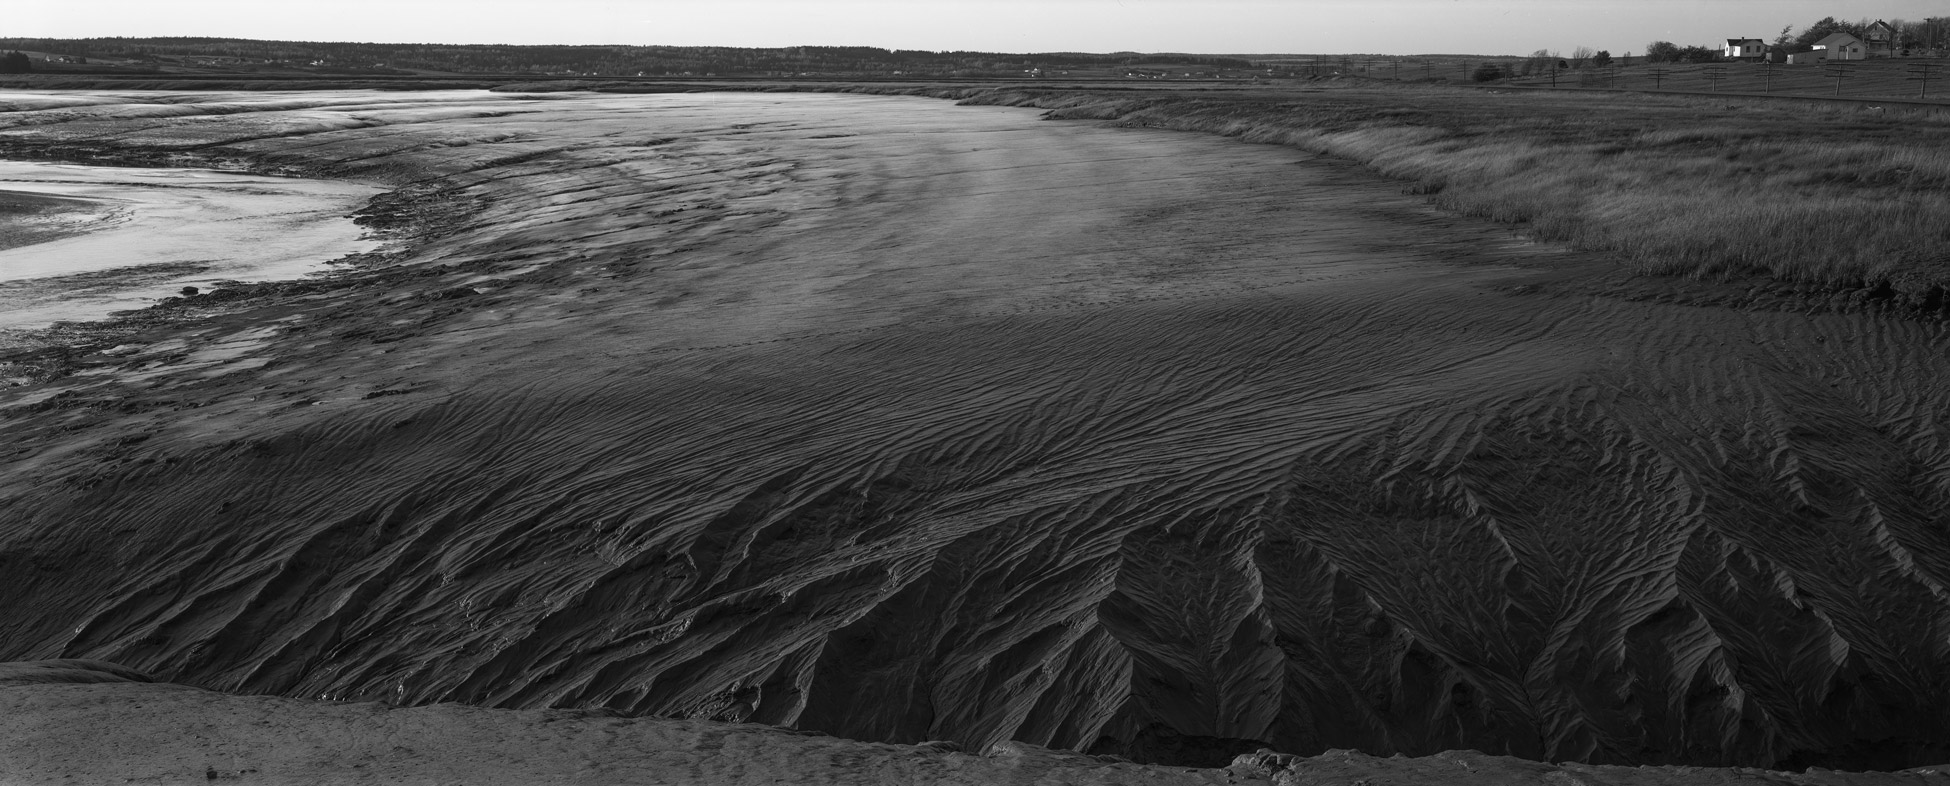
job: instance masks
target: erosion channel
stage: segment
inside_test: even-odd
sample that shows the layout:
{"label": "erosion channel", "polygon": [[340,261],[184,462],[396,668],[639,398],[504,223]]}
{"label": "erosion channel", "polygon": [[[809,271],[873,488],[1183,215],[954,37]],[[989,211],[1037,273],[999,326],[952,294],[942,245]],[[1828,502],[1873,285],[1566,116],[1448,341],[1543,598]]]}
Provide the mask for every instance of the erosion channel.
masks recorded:
{"label": "erosion channel", "polygon": [[1514,241],[1504,229],[1440,214],[1383,178],[1298,151],[1175,132],[1039,120],[1037,112],[912,98],[800,94],[598,96],[455,93],[9,95],[0,145],[49,157],[226,158],[388,188],[366,220],[405,237],[399,254],[327,286],[239,305],[40,374],[20,358],[0,416],[0,660],[98,658],[209,689],[313,698],[571,708],[784,724],[870,741],[1025,742],[1171,763],[1218,764],[1255,749],[1425,754],[1451,749],[1584,762],[1901,768],[1950,760],[1950,400],[1945,331],[1930,321],[1647,303],[1538,285],[1609,268],[1607,259]]}

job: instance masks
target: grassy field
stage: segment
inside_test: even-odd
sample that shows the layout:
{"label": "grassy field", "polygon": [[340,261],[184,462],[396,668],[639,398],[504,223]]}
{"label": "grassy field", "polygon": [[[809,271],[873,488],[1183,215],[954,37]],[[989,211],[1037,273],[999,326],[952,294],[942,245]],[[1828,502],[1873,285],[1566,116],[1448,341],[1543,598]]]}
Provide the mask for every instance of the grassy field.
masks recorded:
{"label": "grassy field", "polygon": [[[1855,61],[1842,65],[1766,65],[1755,63],[1677,64],[1669,63],[1610,68],[1588,68],[1559,72],[1554,83],[1559,87],[1608,88],[1636,90],[1660,90],[1808,96],[1907,99],[1950,100],[1950,60],[1911,58]],[[1550,75],[1535,75],[1508,80],[1510,84],[1529,86],[1551,86]]]}
{"label": "grassy field", "polygon": [[1483,91],[1427,86],[1387,86],[1282,94],[1272,91],[1226,97],[1141,95],[1133,93],[1000,91],[971,97],[971,101],[1047,107],[1053,116],[1212,132],[1259,142],[1295,146],[1353,160],[1406,182],[1445,209],[1517,225],[1530,236],[1618,254],[1640,273],[1726,278],[1762,274],[1788,282],[1855,291],[1912,308],[1940,310],[1950,280],[1950,109],[1863,106],[1809,101],[1550,91]]}

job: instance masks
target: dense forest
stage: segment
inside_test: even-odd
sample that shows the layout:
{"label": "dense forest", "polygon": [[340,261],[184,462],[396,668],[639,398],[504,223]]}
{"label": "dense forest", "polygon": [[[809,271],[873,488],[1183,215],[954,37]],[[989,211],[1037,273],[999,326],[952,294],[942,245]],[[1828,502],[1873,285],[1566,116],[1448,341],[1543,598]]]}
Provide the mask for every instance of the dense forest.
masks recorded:
{"label": "dense forest", "polygon": [[0,38],[0,48],[49,55],[64,66],[130,61],[163,68],[178,66],[255,69],[273,67],[312,70],[480,73],[533,73],[631,76],[701,75],[882,74],[936,75],[1018,73],[1032,69],[1097,68],[1139,64],[1241,69],[1254,65],[1238,58],[1190,55],[1122,53],[1106,54],[1059,53],[1015,54],[958,51],[942,52],[855,47],[810,46],[762,49],[754,48],[666,46],[470,45],[307,42],[181,37],[159,38],[114,38],[72,39]]}

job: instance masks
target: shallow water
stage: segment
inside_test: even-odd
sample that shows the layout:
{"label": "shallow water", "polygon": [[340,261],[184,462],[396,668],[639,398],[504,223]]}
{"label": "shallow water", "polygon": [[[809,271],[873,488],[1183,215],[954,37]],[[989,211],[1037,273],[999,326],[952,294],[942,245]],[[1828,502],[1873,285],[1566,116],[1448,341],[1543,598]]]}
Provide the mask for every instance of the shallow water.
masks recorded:
{"label": "shallow water", "polygon": [[202,169],[104,167],[40,162],[0,161],[0,191],[83,200],[79,208],[50,215],[3,219],[61,232],[59,239],[0,250],[0,329],[35,328],[58,321],[97,319],[115,311],[142,307],[191,285],[207,289],[223,280],[254,281],[296,278],[325,269],[330,260],[377,247],[348,216],[380,188],[361,183],[266,176]]}

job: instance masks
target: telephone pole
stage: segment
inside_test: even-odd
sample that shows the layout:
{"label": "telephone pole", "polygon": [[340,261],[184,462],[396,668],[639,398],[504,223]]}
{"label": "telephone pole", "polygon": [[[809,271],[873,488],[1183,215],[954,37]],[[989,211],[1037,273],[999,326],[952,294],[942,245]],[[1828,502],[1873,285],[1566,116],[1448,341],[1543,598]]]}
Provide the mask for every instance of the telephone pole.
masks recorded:
{"label": "telephone pole", "polygon": [[1856,76],[1849,71],[1853,64],[1846,62],[1828,63],[1824,66],[1835,81],[1835,95],[1842,95],[1843,80]]}
{"label": "telephone pole", "polygon": [[1915,63],[1910,65],[1907,70],[1912,76],[1906,77],[1906,81],[1919,81],[1919,98],[1927,98],[1927,87],[1932,75],[1933,70],[1942,67],[1939,63]]}
{"label": "telephone pole", "polygon": [[1718,92],[1718,87],[1719,81],[1725,76],[1725,69],[1721,66],[1707,66],[1701,69],[1701,73],[1709,83],[1711,92]]}

